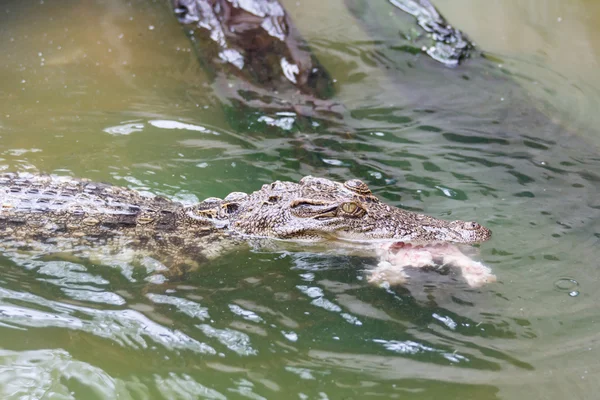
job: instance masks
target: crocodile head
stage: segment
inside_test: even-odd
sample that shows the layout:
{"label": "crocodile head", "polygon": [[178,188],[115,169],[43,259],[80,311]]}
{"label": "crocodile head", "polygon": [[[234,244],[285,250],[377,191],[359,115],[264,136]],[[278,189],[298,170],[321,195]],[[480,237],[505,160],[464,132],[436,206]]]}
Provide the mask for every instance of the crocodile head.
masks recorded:
{"label": "crocodile head", "polygon": [[359,180],[349,180],[342,184],[326,179],[306,176],[297,183],[276,181],[249,195],[234,193],[218,203],[216,210],[216,203],[195,211],[197,215],[225,221],[230,231],[250,236],[303,241],[318,241],[330,239],[357,242],[386,242],[420,244],[426,245],[440,243],[464,243],[471,244],[485,241],[491,237],[491,231],[475,222],[442,220],[387,205],[373,195],[366,184]]}

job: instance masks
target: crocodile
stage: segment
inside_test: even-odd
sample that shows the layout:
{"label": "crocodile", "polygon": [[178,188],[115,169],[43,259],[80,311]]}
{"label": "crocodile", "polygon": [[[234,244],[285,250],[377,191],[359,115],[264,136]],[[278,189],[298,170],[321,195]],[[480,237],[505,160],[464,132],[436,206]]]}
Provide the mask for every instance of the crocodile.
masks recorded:
{"label": "crocodile", "polygon": [[14,246],[21,249],[55,249],[75,251],[92,247],[104,247],[116,254],[128,249],[149,255],[171,271],[187,271],[244,242],[278,241],[295,243],[303,247],[318,243],[327,247],[369,250],[379,255],[381,261],[377,270],[371,273],[371,281],[405,282],[404,267],[449,264],[458,265],[471,287],[496,280],[488,268],[464,255],[455,245],[480,243],[491,238],[491,231],[476,222],[443,220],[391,206],[380,201],[363,181],[354,179],[341,183],[322,178],[306,176],[297,183],[275,181],[252,193],[234,192],[221,199],[212,197],[195,204],[185,204],[158,196],[146,195],[132,189],[76,178],[21,173],[0,175],[0,247]]}

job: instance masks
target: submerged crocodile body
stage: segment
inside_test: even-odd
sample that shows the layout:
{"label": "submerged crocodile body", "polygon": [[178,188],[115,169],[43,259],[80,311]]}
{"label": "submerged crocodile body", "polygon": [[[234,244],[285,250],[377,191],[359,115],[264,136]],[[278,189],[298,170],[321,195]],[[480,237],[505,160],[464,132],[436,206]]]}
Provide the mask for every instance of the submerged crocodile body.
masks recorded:
{"label": "submerged crocodile body", "polygon": [[70,250],[104,245],[116,253],[125,249],[141,250],[172,269],[188,268],[222,253],[223,249],[247,240],[274,239],[306,243],[325,242],[350,247],[368,246],[386,250],[385,267],[396,266],[401,269],[404,265],[424,266],[423,257],[416,263],[402,254],[409,247],[430,253],[431,262],[444,247],[456,243],[472,244],[488,240],[492,232],[475,222],[447,221],[393,207],[379,201],[364,183],[358,180],[350,180],[342,184],[325,179],[306,176],[298,183],[275,181],[250,194],[234,192],[222,199],[210,198],[193,205],[186,205],[159,197],[144,196],[134,190],[110,185],[65,177],[24,174],[0,174],[0,240],[22,248],[52,246]]}

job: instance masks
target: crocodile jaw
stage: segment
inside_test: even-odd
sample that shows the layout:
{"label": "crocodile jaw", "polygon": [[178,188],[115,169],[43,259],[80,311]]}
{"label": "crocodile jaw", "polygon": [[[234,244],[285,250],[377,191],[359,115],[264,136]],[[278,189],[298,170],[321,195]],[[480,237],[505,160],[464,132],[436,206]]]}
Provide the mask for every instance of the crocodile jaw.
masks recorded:
{"label": "crocodile jaw", "polygon": [[[491,239],[491,231],[483,226],[472,222],[458,221],[450,221],[436,220],[436,226],[432,225],[406,225],[399,223],[397,227],[386,226],[386,229],[377,229],[365,232],[357,232],[339,231],[332,234],[333,238],[345,241],[371,243],[383,243],[409,245],[428,245],[432,246],[440,244],[450,243],[461,244],[477,244]],[[474,227],[472,229],[465,229],[464,226]]]}

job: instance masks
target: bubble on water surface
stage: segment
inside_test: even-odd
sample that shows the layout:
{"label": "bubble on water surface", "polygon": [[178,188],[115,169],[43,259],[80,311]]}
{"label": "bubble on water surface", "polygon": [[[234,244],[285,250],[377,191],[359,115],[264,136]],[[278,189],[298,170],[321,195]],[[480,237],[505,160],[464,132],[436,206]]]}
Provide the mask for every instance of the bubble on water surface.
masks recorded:
{"label": "bubble on water surface", "polygon": [[129,123],[131,124],[126,124],[109,127],[102,130],[107,133],[115,136],[124,135],[128,135],[135,132],[139,132],[143,130],[144,125],[140,123]]}
{"label": "bubble on water surface", "polygon": [[575,288],[578,288],[579,284],[575,279],[569,278],[561,278],[554,282],[554,285],[556,289],[562,292],[568,292],[569,297],[576,297],[581,293]]}

